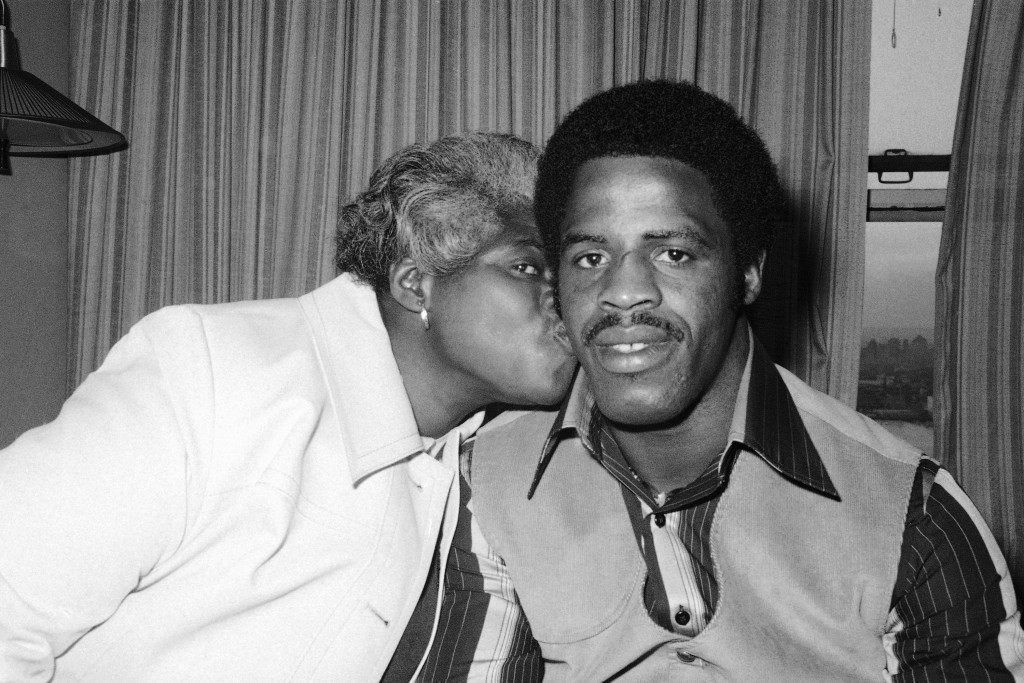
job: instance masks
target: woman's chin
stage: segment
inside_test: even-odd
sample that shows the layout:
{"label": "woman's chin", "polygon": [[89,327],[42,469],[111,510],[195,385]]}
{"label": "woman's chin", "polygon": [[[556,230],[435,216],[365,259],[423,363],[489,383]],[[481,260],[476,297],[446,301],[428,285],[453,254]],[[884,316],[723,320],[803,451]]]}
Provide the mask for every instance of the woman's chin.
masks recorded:
{"label": "woman's chin", "polygon": [[526,410],[550,408],[554,407],[558,405],[561,397],[556,393],[538,392],[526,396],[510,397],[500,402],[503,405],[510,408]]}
{"label": "woman's chin", "polygon": [[[556,405],[561,402],[570,387],[576,366],[575,357],[567,356],[564,362],[548,366],[548,371],[531,377],[524,373],[518,376],[518,383],[509,400],[504,402],[519,406],[533,406],[544,407]],[[535,367],[543,367],[544,363],[538,363]]]}

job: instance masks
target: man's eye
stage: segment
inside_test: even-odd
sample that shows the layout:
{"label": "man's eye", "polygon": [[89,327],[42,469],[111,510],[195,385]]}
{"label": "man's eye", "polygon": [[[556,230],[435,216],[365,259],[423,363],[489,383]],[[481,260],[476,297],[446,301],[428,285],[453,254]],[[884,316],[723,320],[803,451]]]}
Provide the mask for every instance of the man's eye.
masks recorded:
{"label": "man's eye", "polygon": [[574,260],[575,265],[581,268],[587,269],[594,268],[604,265],[606,261],[605,256],[599,253],[585,253]]}
{"label": "man's eye", "polygon": [[532,276],[541,275],[541,269],[537,266],[530,263],[522,262],[514,265],[513,269],[521,273]]}
{"label": "man's eye", "polygon": [[678,264],[689,260],[691,257],[689,253],[681,249],[668,248],[658,254],[655,258],[656,261],[664,262],[672,264]]}

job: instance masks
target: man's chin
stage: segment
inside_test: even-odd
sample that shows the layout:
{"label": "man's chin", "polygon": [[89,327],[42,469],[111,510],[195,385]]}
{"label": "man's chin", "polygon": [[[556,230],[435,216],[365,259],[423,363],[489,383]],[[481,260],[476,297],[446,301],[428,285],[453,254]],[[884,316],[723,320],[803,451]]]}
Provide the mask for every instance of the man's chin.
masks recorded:
{"label": "man's chin", "polygon": [[630,391],[601,391],[594,388],[594,397],[601,414],[610,421],[621,426],[640,429],[664,425],[678,418],[685,411],[674,403],[677,402],[661,394],[643,391],[638,387],[632,387]]}

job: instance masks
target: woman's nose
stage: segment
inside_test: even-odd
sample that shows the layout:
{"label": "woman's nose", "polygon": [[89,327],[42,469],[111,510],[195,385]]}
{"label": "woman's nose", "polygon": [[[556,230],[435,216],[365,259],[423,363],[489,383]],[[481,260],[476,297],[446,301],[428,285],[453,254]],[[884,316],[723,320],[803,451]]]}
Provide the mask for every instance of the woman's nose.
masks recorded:
{"label": "woman's nose", "polygon": [[555,298],[556,297],[554,283],[553,279],[547,278],[542,288],[541,297],[541,304],[544,311],[554,313],[558,310],[557,309]]}

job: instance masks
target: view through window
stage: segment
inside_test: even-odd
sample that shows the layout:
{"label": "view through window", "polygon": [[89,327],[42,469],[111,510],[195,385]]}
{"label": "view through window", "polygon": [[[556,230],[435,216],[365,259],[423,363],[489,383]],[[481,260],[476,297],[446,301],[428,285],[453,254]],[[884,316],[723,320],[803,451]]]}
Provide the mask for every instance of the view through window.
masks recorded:
{"label": "view through window", "polygon": [[891,431],[929,453],[933,452],[932,410],[933,406],[934,329],[934,280],[941,229],[941,223],[867,223],[866,248],[864,328],[862,332],[857,407],[859,411],[881,422]]}
{"label": "view through window", "polygon": [[[888,429],[931,455],[933,451],[933,405],[935,276],[941,227],[941,211],[932,222],[920,222],[922,213],[900,210],[885,212],[887,222],[866,223],[864,312],[857,403],[857,410],[882,423]],[[950,155],[972,3],[937,0],[873,0],[869,134],[869,155],[880,155],[891,149],[901,149],[912,155]],[[941,204],[947,178],[945,173],[915,173],[911,182],[896,184],[883,183],[874,173],[868,176],[868,192],[897,189],[921,197],[920,191],[938,192]],[[906,178],[904,174],[887,174],[888,181]]]}

